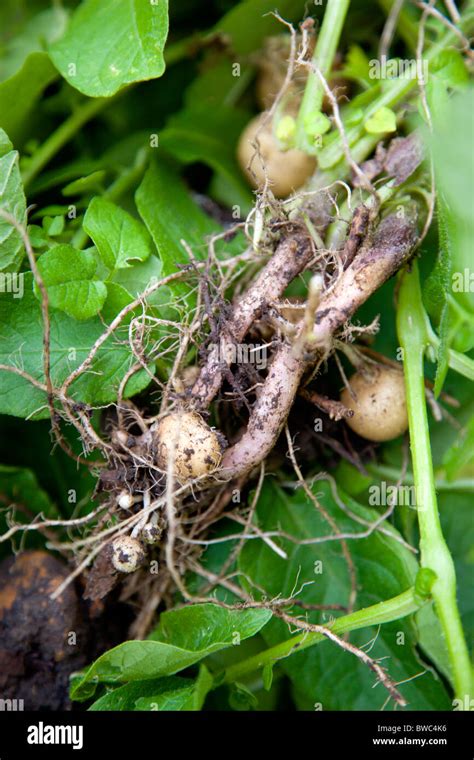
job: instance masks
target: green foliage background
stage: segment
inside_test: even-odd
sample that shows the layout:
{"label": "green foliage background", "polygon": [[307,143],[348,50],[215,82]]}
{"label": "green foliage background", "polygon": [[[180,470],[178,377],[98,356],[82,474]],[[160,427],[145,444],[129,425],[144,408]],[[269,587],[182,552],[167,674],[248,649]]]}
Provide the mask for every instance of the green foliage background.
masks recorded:
{"label": "green foliage background", "polygon": [[[0,9],[0,27],[6,31],[0,46],[0,207],[24,224],[29,204],[28,231],[50,299],[52,378],[57,385],[84,359],[105,326],[152,281],[172,273],[189,259],[180,241],[185,238],[198,258],[206,256],[205,236],[224,229],[202,209],[191,186],[228,209],[237,205],[244,216],[252,206],[252,195],[234,157],[237,138],[256,108],[252,92],[256,54],[266,36],[282,29],[269,13],[277,5],[282,17],[298,23],[308,4],[302,0],[183,1],[167,2],[93,0],[49,4],[46,0],[5,0]],[[228,684],[225,670],[291,638],[287,626],[266,610],[228,610],[206,604],[166,612],[147,641],[127,642],[104,654],[72,682],[71,697],[100,710],[278,709],[288,695],[296,709],[379,710],[387,698],[369,670],[355,658],[326,641]],[[432,438],[442,526],[457,567],[461,616],[471,651],[474,645],[474,606],[471,593],[474,556],[474,523],[472,519],[474,408],[471,382],[449,369],[449,350],[467,353],[473,349],[474,307],[472,291],[457,296],[448,290],[452,273],[472,266],[473,215],[472,202],[472,92],[461,56],[453,50],[436,57],[426,97],[436,116],[436,135],[428,140],[440,189],[435,222],[420,250],[425,306],[441,339],[437,365],[427,364],[438,396],[442,388],[460,401],[454,424],[432,421]],[[44,393],[16,374],[0,370],[0,496],[3,504],[26,504],[31,513],[69,517],[68,491],[75,488],[82,511],[89,510],[93,478],[51,446]],[[450,710],[452,695],[446,652],[431,605],[416,615],[355,632],[350,639],[382,659],[412,710]],[[346,604],[350,586],[340,544],[332,541],[301,545],[282,540],[286,561],[261,541],[248,541],[234,569],[258,599],[292,595],[305,604]],[[4,219],[0,219],[0,272],[24,274],[24,296],[0,292],[0,364],[19,367],[38,380],[43,380],[41,308],[20,236]],[[359,586],[358,607],[368,606],[398,595],[415,584],[419,561],[402,540],[416,546],[419,538],[412,510],[400,508],[385,531],[351,541]],[[380,448],[377,461],[364,480],[352,466],[342,463],[331,473],[336,482],[316,481],[313,489],[342,531],[356,535],[383,510],[368,506],[369,488],[385,479],[395,482],[403,464],[400,441]],[[258,502],[256,520],[261,530],[282,529],[300,539],[324,538],[329,529],[302,492],[291,490],[283,478],[267,481]],[[129,349],[111,337],[99,350],[90,372],[72,384],[75,399],[96,406],[115,401],[119,383],[133,361]],[[367,58],[374,54],[385,16],[379,4],[352,2],[341,48],[351,46],[345,73],[368,90]],[[394,282],[390,281],[361,309],[356,318],[364,324],[380,313],[380,329],[374,346],[390,358],[396,358]],[[184,283],[176,283],[151,303],[156,315],[174,313],[177,297],[190,309],[194,296]],[[217,571],[236,541],[211,546],[204,561]],[[377,93],[373,89],[348,106],[345,116],[352,125]],[[125,392],[129,397],[147,388],[150,376],[143,370],[132,377]],[[238,238],[222,250],[224,256],[243,249],[244,242]],[[397,50],[404,53],[411,27],[397,38]],[[321,612],[309,612],[310,622],[325,622]],[[425,129],[421,115],[410,115],[417,128]],[[234,62],[241,63],[241,77],[231,76]],[[39,538],[27,536],[25,547],[38,546]],[[322,7],[314,8],[315,19],[321,19]],[[221,536],[236,528],[223,525]],[[341,498],[351,513],[340,510]],[[199,579],[188,579],[199,590]]]}

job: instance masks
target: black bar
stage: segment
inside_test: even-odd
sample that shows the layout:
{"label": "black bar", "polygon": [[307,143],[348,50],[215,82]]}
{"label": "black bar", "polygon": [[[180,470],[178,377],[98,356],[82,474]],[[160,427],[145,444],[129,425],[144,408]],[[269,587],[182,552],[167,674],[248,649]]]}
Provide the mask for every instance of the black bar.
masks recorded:
{"label": "black bar", "polygon": [[[303,757],[314,758],[324,752],[325,756],[338,757],[345,753],[361,753],[361,757],[380,758],[404,757],[423,758],[451,758],[458,760],[473,760],[473,712],[271,712],[202,712],[198,713],[156,712],[115,713],[111,712],[0,712],[0,760],[14,760],[25,757],[49,758],[94,757],[98,754],[106,760],[144,760],[164,755],[179,756],[187,749],[214,757],[225,755],[231,746],[233,753],[242,752],[255,754],[261,748],[267,758],[273,749],[281,756],[290,751]],[[51,739],[60,743],[50,744]],[[70,740],[69,745],[60,742]]]}

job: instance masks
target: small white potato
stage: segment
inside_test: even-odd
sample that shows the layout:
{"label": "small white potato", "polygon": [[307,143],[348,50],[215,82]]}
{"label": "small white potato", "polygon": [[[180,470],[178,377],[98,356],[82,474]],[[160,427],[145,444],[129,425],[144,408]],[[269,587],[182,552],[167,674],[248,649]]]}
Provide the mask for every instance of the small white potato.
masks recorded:
{"label": "small white potato", "polygon": [[130,573],[135,571],[142,563],[145,557],[143,549],[139,541],[129,536],[118,536],[112,543],[112,564],[117,571],[123,573]]}
{"label": "small white potato", "polygon": [[[285,198],[302,186],[313,173],[316,167],[316,160],[304,152],[296,149],[281,150],[273,133],[271,121],[261,126],[265,115],[261,114],[250,121],[242,133],[238,144],[237,155],[240,166],[252,186],[257,188],[262,187],[265,181],[265,169],[271,185],[271,189],[276,197]],[[260,155],[256,154],[254,145],[255,139],[259,139]],[[253,156],[254,156],[249,170],[249,164]]]}
{"label": "small white potato", "polygon": [[394,368],[379,365],[365,372],[357,372],[349,379],[349,384],[356,397],[355,401],[346,387],[342,392],[340,398],[341,402],[349,409],[353,410],[354,415],[346,420],[349,427],[362,437],[372,441],[379,442],[391,440],[403,434],[408,429],[408,421],[404,380],[403,372]]}
{"label": "small white potato", "polygon": [[218,467],[221,459],[221,446],[217,435],[197,412],[174,412],[163,418],[158,424],[153,433],[157,466],[163,470],[167,470],[170,457],[174,456],[173,467],[175,476],[179,481],[184,482],[210,473]]}

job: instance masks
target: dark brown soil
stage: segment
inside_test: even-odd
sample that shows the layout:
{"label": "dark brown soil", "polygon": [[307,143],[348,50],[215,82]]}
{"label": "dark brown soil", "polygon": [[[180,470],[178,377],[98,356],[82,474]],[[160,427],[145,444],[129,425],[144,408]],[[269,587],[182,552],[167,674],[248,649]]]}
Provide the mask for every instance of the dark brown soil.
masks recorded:
{"label": "dark brown soil", "polygon": [[112,603],[107,609],[99,603],[86,606],[80,597],[81,593],[72,583],[55,601],[50,596],[69,573],[67,566],[45,551],[27,551],[0,563],[0,699],[23,700],[24,710],[51,710],[72,709],[68,696],[70,674],[81,669],[102,652],[125,638],[130,615],[124,614],[125,606]]}

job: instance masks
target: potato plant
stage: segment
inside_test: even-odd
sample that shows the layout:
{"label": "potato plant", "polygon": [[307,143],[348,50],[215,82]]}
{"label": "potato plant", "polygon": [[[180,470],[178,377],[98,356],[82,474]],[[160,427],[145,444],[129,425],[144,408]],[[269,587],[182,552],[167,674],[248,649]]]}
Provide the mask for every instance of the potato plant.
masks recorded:
{"label": "potato plant", "polygon": [[470,710],[474,702],[471,658],[474,641],[472,594],[474,443],[474,277],[472,271],[472,81],[474,13],[470,2],[414,3],[283,0],[189,0],[168,4],[167,0],[30,0],[2,3],[0,62],[0,529],[0,630],[3,669],[0,697],[25,700],[28,709],[153,710]]}

